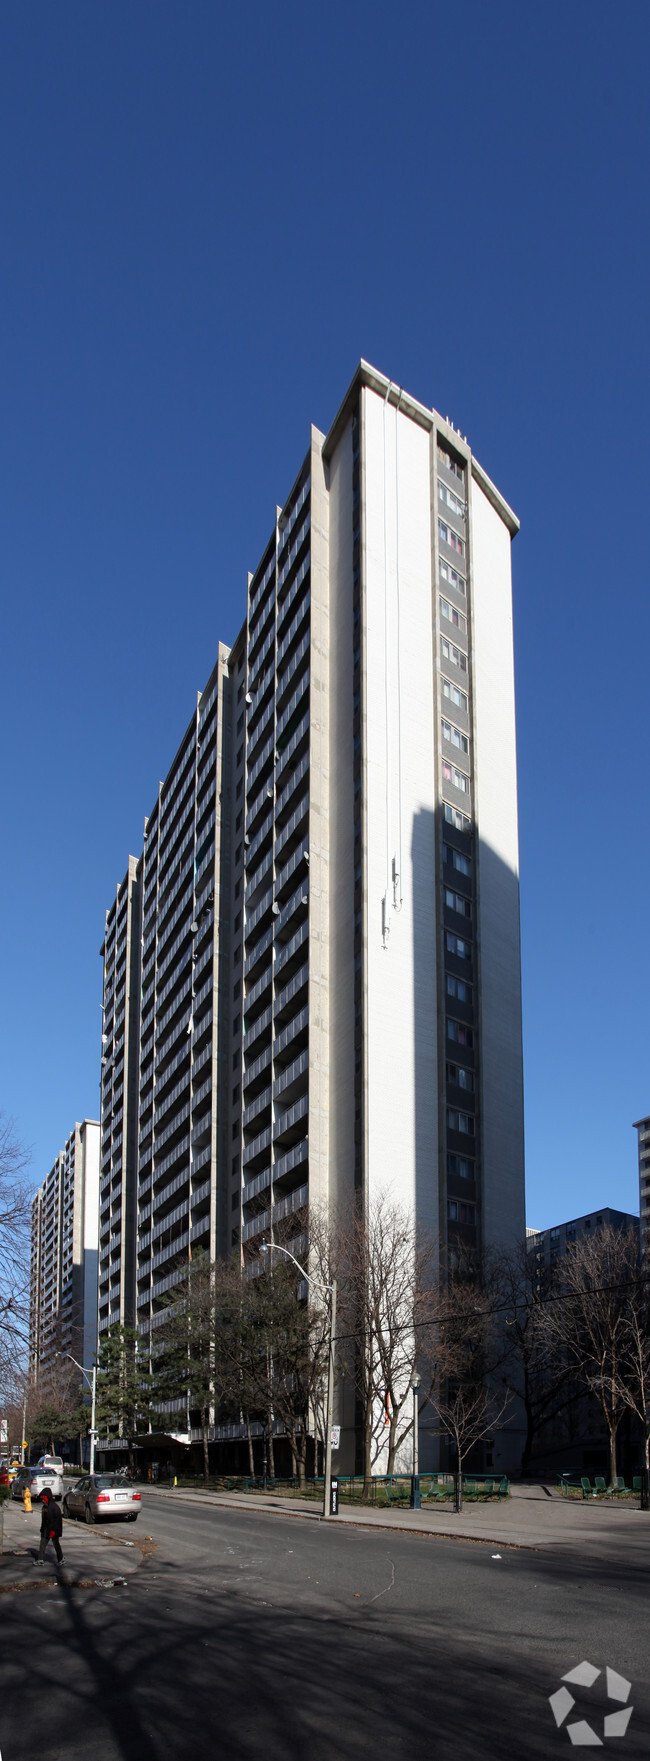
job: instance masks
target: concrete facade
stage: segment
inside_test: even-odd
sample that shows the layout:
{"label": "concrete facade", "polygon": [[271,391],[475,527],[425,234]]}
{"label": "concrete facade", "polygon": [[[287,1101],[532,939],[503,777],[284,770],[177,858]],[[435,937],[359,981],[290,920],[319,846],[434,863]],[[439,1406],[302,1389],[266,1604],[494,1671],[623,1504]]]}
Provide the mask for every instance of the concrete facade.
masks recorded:
{"label": "concrete facade", "polygon": [[92,1365],[96,1348],[99,1168],[100,1126],[98,1121],[85,1120],[76,1124],[32,1202],[31,1224],[29,1365],[31,1381],[37,1384],[54,1366],[55,1352],[70,1352],[85,1366]]}

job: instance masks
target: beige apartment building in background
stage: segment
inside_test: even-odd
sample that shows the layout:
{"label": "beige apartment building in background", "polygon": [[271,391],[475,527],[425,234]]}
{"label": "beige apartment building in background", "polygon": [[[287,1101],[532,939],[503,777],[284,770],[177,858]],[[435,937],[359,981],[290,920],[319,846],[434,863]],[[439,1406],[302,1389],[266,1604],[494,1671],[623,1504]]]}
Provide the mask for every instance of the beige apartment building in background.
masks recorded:
{"label": "beige apartment building in background", "polygon": [[31,1211],[29,1349],[30,1382],[37,1388],[54,1368],[56,1352],[71,1352],[84,1367],[92,1367],[96,1352],[99,1155],[100,1123],[87,1119],[75,1126],[33,1200]]}

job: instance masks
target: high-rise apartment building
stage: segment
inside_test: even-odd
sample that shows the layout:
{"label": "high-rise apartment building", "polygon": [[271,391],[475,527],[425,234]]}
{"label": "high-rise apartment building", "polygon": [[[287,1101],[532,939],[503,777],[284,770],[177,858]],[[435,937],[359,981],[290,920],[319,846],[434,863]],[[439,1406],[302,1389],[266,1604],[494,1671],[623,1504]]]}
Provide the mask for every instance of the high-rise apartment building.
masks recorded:
{"label": "high-rise apartment building", "polygon": [[641,1244],[642,1251],[647,1253],[650,1242],[650,1116],[635,1122],[634,1128],[637,1132]]}
{"label": "high-rise apartment building", "polygon": [[30,1305],[29,1359],[31,1380],[37,1383],[53,1366],[55,1352],[71,1352],[85,1367],[92,1364],[96,1347],[99,1154],[100,1127],[97,1121],[86,1120],[76,1124],[33,1200],[31,1215]]}
{"label": "high-rise apartment building", "polygon": [[135,1240],[137,1209],[137,1157],[138,1057],[140,1020],[140,970],[142,907],[142,864],[130,856],[126,873],[106,914],[104,939],[100,951],[103,961],[100,1208],[99,1227],[98,1324],[99,1342],[110,1324],[135,1325]]}
{"label": "high-rise apartment building", "polygon": [[[386,1187],[450,1246],[518,1242],[524,1235],[523,1124],[516,770],[510,548],[519,523],[454,426],[362,363],[328,435],[312,428],[309,448],[249,584],[246,620],[230,652],[223,649],[145,830],[138,1110],[137,1315],[145,1333],[197,1244],[217,1254],[239,1249],[250,1276],[260,1269],[259,1246],[276,1228],[300,1246],[308,1230],[309,1204],[368,1203]],[[342,1411],[348,1451],[351,1455],[354,1415]]]}

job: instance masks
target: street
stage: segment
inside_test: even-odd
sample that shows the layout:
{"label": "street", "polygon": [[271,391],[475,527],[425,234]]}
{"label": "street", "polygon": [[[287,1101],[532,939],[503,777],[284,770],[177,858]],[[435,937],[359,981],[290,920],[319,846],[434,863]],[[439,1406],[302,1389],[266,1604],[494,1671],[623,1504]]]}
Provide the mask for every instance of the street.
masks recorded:
{"label": "street", "polygon": [[[521,1761],[570,1750],[567,1728],[556,1729],[548,1701],[565,1673],[586,1658],[603,1671],[606,1664],[632,1681],[633,1720],[618,1746],[626,1759],[647,1754],[650,1735],[646,1569],[497,1546],[343,1527],[245,1511],[183,1506],[145,1493],[137,1538],[152,1535],[158,1547],[122,1588],[46,1586],[2,1596],[4,1642],[0,1667],[0,1753],[3,1761],[81,1761],[165,1761],[184,1756],[307,1761],[374,1755],[402,1758],[501,1757],[507,1749]],[[574,1687],[574,1718],[590,1718],[602,1732],[605,1707],[601,1677],[589,1694]],[[115,1546],[115,1572],[123,1548]]]}

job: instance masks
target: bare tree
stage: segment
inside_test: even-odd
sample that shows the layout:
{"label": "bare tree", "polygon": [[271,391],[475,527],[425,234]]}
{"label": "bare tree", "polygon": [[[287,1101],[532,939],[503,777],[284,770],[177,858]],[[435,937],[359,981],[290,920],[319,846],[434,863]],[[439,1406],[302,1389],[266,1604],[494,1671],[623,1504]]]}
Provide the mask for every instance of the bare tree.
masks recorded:
{"label": "bare tree", "polygon": [[635,1262],[631,1253],[630,1277],[625,1302],[620,1389],[622,1404],[636,1415],[642,1429],[644,1470],[642,1493],[642,1508],[650,1508],[650,1293],[647,1262],[638,1257]]}
{"label": "bare tree", "polygon": [[422,1377],[420,1411],[440,1378],[445,1351],[444,1315],[435,1242],[416,1223],[411,1213],[386,1193],[378,1195],[366,1216],[356,1215],[347,1226],[347,1278],[341,1310],[343,1330],[350,1335],[354,1349],[350,1366],[362,1412],[364,1476],[364,1497],[370,1497],[373,1470],[385,1448],[387,1472],[394,1473],[399,1450],[413,1429],[412,1375],[417,1367]]}
{"label": "bare tree", "polygon": [[440,1392],[433,1393],[430,1397],[431,1404],[438,1420],[440,1434],[448,1437],[453,1442],[456,1459],[456,1511],[463,1508],[463,1464],[472,1448],[500,1424],[507,1415],[512,1399],[509,1390],[500,1402],[493,1388],[484,1381],[447,1381]]}
{"label": "bare tree", "polygon": [[533,1254],[523,1245],[499,1256],[494,1268],[504,1325],[501,1334],[501,1380],[523,1404],[526,1424],[521,1471],[527,1473],[534,1442],[543,1427],[566,1409],[571,1396],[571,1369],[565,1351],[556,1338],[549,1339],[545,1305],[553,1294],[553,1281],[542,1272]]}
{"label": "bare tree", "polygon": [[173,1287],[168,1306],[168,1314],[151,1336],[151,1352],[152,1374],[150,1399],[152,1409],[162,1413],[182,1403],[188,1412],[198,1409],[202,1440],[204,1480],[209,1476],[209,1429],[212,1413],[221,1393],[217,1383],[217,1361],[215,1347],[218,1270],[202,1252],[190,1263],[185,1280]]}
{"label": "bare tree", "polygon": [[628,1382],[630,1367],[629,1299],[637,1276],[638,1242],[635,1232],[604,1225],[570,1246],[558,1272],[559,1284],[552,1299],[544,1305],[544,1322],[548,1344],[565,1352],[567,1365],[601,1409],[608,1435],[610,1481],[616,1479],[616,1441],[624,1411],[629,1403]]}
{"label": "bare tree", "polygon": [[30,1200],[26,1180],[30,1157],[18,1141],[11,1121],[0,1115],[0,1377],[4,1380],[16,1375],[25,1358],[28,1337]]}

